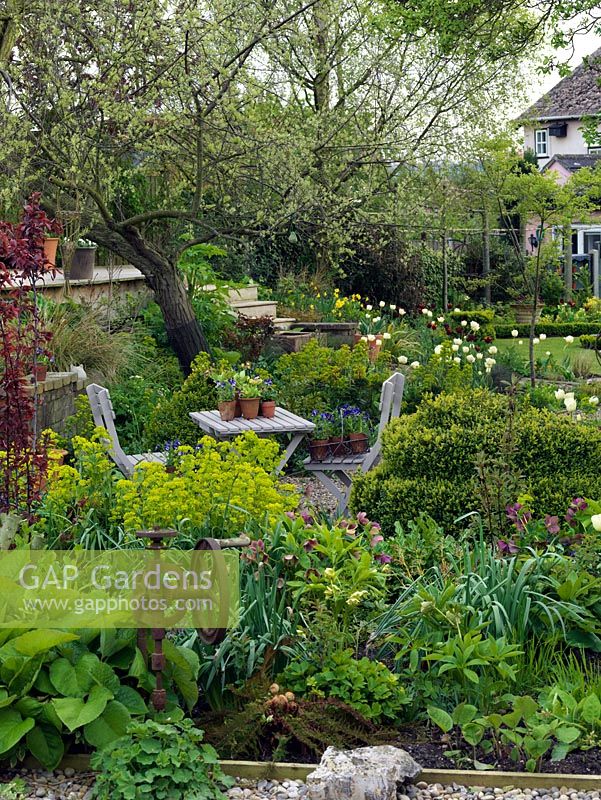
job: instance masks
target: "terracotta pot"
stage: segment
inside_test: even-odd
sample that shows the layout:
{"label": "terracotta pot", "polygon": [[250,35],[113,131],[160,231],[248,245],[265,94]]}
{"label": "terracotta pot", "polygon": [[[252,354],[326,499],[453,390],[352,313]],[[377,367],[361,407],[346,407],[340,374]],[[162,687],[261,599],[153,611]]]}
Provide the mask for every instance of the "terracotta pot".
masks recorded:
{"label": "terracotta pot", "polygon": [[328,439],[312,439],[309,444],[309,449],[311,460],[321,462],[328,458],[330,451]]}
{"label": "terracotta pot", "polygon": [[240,404],[243,419],[251,420],[258,417],[259,411],[260,398],[240,398]]}
{"label": "terracotta pot", "polygon": [[64,449],[51,449],[48,454],[52,456],[52,462],[58,466],[62,466],[67,455],[68,455],[68,451]]}
{"label": "terracotta pot", "polygon": [[44,255],[47,260],[52,266],[56,266],[56,259],[57,251],[59,240],[58,238],[44,238]]}
{"label": "terracotta pot", "polygon": [[338,436],[336,437],[330,437],[329,441],[330,453],[332,457],[341,457],[347,454],[347,444],[343,436]]}
{"label": "terracotta pot", "polygon": [[361,340],[363,335],[361,333],[357,332],[353,334],[353,340],[355,345],[359,343]]}
{"label": "terracotta pot", "polygon": [[230,421],[234,419],[236,415],[236,400],[229,401],[224,401],[219,403],[218,406],[219,413],[222,421]]}
{"label": "terracotta pot", "polygon": [[272,400],[262,400],[260,407],[260,415],[266,418],[273,418],[275,415],[276,407],[276,403]]}
{"label": "terracotta pot", "polygon": [[242,411],[241,409],[239,393],[237,392],[236,391],[235,404],[235,409],[234,416],[235,418],[243,416],[242,415]]}
{"label": "terracotta pot", "polygon": [[46,364],[36,364],[32,369],[32,374],[36,382],[42,382],[46,380],[47,374],[48,369]]}
{"label": "terracotta pot", "polygon": [[74,252],[69,275],[71,280],[88,280],[92,279],[96,260],[96,254],[97,248],[83,248],[77,247]]}
{"label": "terracotta pot", "polygon": [[350,446],[353,454],[361,454],[367,452],[368,448],[368,438],[367,434],[358,432],[354,432],[349,434]]}
{"label": "terracotta pot", "polygon": [[380,353],[383,339],[382,335],[377,335],[375,340],[371,342],[368,342],[368,356],[371,361],[375,361]]}

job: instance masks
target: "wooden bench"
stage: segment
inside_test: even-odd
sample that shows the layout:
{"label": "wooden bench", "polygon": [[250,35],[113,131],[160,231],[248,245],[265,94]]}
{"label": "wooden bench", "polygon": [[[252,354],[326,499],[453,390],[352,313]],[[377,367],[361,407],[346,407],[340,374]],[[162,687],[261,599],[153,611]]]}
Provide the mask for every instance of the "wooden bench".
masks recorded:
{"label": "wooden bench", "polygon": [[[359,470],[366,472],[379,463],[381,455],[381,442],[382,432],[391,419],[399,416],[403,396],[405,381],[404,375],[400,373],[395,373],[383,383],[379,407],[381,412],[377,440],[373,447],[366,453],[327,458],[321,461],[311,460],[310,457],[304,461],[304,468],[312,472],[338,501],[337,513],[341,515],[345,513],[349,501],[353,473]],[[336,477],[343,485],[342,489],[332,478]]]}
{"label": "wooden bench", "polygon": [[87,386],[86,390],[89,400],[95,425],[105,429],[109,435],[111,447],[108,452],[120,471],[128,478],[132,476],[135,466],[141,462],[153,462],[166,463],[166,454],[157,452],[129,455],[124,452],[119,442],[118,434],[114,423],[115,415],[108,390],[100,385],[92,383]]}

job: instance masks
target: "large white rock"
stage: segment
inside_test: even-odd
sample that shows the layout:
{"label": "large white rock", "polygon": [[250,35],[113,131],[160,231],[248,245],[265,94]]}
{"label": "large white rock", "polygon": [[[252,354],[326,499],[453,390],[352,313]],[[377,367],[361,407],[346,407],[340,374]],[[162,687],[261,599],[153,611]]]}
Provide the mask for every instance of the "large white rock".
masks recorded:
{"label": "large white rock", "polygon": [[317,769],[307,776],[308,793],[311,800],[396,800],[398,785],[414,780],[420,773],[422,768],[408,753],[401,749],[388,746],[365,747],[352,750],[339,750],[331,746],[326,750]]}

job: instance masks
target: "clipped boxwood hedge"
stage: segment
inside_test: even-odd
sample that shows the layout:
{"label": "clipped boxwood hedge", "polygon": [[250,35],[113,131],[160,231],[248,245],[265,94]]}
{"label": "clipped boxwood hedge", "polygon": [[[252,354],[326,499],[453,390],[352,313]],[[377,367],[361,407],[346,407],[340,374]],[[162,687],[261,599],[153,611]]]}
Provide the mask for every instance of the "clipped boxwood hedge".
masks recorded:
{"label": "clipped boxwood hedge", "polygon": [[579,343],[582,348],[595,350],[596,349],[600,349],[598,341],[597,335],[581,335],[579,341]]}
{"label": "clipped boxwood hedge", "polygon": [[[601,323],[587,322],[541,322],[535,326],[535,331],[537,335],[543,333],[550,337],[564,337],[568,335],[577,336],[588,334],[595,335],[601,331]],[[529,323],[524,324],[498,323],[494,323],[494,329],[496,338],[503,339],[512,338],[511,330],[517,329],[520,338],[528,338],[530,333],[530,327]]]}
{"label": "clipped boxwood hedge", "polygon": [[[383,435],[382,463],[365,475],[358,473],[354,481],[351,503],[354,511],[364,510],[388,532],[393,531],[395,521],[405,522],[424,510],[448,530],[454,530],[454,522],[460,515],[479,509],[474,479],[476,455],[481,452],[498,458],[507,424],[508,397],[483,390],[475,390],[425,400],[414,414],[404,415],[390,423]],[[522,491],[533,496],[532,506],[535,513],[564,515],[573,496],[601,497],[601,429],[588,425],[582,425],[546,410],[524,405],[514,417],[515,445],[514,473],[523,476]]]}

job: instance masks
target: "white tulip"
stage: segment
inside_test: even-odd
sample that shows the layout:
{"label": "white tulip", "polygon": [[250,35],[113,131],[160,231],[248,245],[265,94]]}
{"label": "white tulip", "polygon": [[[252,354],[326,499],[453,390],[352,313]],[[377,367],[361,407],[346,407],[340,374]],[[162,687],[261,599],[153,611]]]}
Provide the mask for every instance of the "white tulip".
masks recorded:
{"label": "white tulip", "polygon": [[420,367],[421,366],[419,361],[415,361],[410,364],[411,368],[416,369]]}
{"label": "white tulip", "polygon": [[458,352],[459,348],[459,345],[455,344],[453,344],[451,349],[452,349],[453,352]]}
{"label": "white tulip", "polygon": [[423,314],[421,315],[426,315],[428,314],[428,310],[427,308],[423,308],[421,313]]}
{"label": "white tulip", "polygon": [[397,360],[398,360],[399,363],[404,365],[408,363],[408,359],[406,356],[402,355],[400,355]]}
{"label": "white tulip", "polygon": [[470,320],[470,327],[473,331],[477,331],[480,330],[480,324],[476,321],[472,320],[471,322]]}
{"label": "white tulip", "polygon": [[574,398],[570,398],[566,397],[564,400],[564,404],[567,411],[569,412],[573,412],[576,410],[577,406],[577,402]]}
{"label": "white tulip", "polygon": [[367,338],[369,342],[371,342],[375,341],[376,338],[374,334],[368,334]]}
{"label": "white tulip", "polygon": [[539,336],[541,342],[542,341],[546,340],[547,336],[545,333],[541,333]]}
{"label": "white tulip", "polygon": [[593,528],[597,531],[601,531],[601,514],[596,514],[591,516],[591,523]]}
{"label": "white tulip", "polygon": [[395,311],[397,307],[396,304],[390,304],[389,306],[390,310]]}
{"label": "white tulip", "polygon": [[443,348],[441,344],[439,344],[434,348],[434,352],[436,355],[440,355],[442,352]]}
{"label": "white tulip", "polygon": [[551,352],[550,351],[546,351],[545,354],[548,358],[549,357],[551,356]]}
{"label": "white tulip", "polygon": [[492,368],[496,363],[495,359],[491,358],[486,358],[485,361],[485,366],[488,368]]}
{"label": "white tulip", "polygon": [[559,388],[554,392],[555,396],[555,398],[559,401],[563,400],[566,396],[565,390],[561,388]]}
{"label": "white tulip", "polygon": [[488,352],[492,355],[494,355],[498,353],[498,348],[495,346],[491,346],[490,348],[489,346]]}
{"label": "white tulip", "polygon": [[461,358],[457,356],[453,358],[454,363],[456,364],[460,364],[461,362]]}
{"label": "white tulip", "polygon": [[521,340],[519,340],[518,343],[519,345],[523,345],[523,341]]}
{"label": "white tulip", "polygon": [[390,332],[387,331],[383,333],[383,339],[387,340],[391,339],[391,335]]}
{"label": "white tulip", "polygon": [[427,310],[427,316],[430,318],[434,317],[433,316],[433,312],[431,310]]}
{"label": "white tulip", "polygon": [[441,316],[437,317],[437,322],[443,324],[445,320],[444,316]]}
{"label": "white tulip", "polygon": [[468,323],[467,324],[467,320],[461,320],[461,323],[460,323],[462,327],[466,327]]}
{"label": "white tulip", "polygon": [[512,329],[511,334],[512,337],[517,338],[519,334],[519,331],[516,329]]}
{"label": "white tulip", "polygon": [[478,360],[482,360],[483,358],[483,354],[480,352],[479,351],[476,355],[476,357]]}
{"label": "white tulip", "polygon": [[375,317],[374,317],[373,321],[375,322],[373,323],[377,323],[381,321],[381,317],[379,316]]}
{"label": "white tulip", "polygon": [[575,396],[574,392],[567,392],[569,393],[565,393],[565,398],[570,399],[568,400],[573,400]]}
{"label": "white tulip", "polygon": [[574,342],[574,338],[572,335],[568,335],[564,337],[564,341],[569,344],[571,344]]}
{"label": "white tulip", "polygon": [[454,313],[460,313],[461,309],[457,307],[454,308]]}
{"label": "white tulip", "polygon": [[363,337],[362,335],[360,341],[365,342],[369,341],[368,340],[367,336],[364,335]]}
{"label": "white tulip", "polygon": [[534,345],[538,345],[540,343],[540,339],[538,337],[534,337],[533,339],[533,343]]}
{"label": "white tulip", "polygon": [[454,340],[453,338],[453,344],[457,345],[461,345],[463,340],[459,338],[455,338]]}
{"label": "white tulip", "polygon": [[589,404],[596,406],[599,404],[599,397],[595,395],[594,395],[589,398]]}
{"label": "white tulip", "polygon": [[373,310],[373,305],[369,304],[367,305],[366,306],[366,310],[369,311]]}
{"label": "white tulip", "polygon": [[400,316],[404,316],[407,313],[405,309],[401,308],[400,308],[398,312]]}
{"label": "white tulip", "polygon": [[462,352],[465,353],[469,353],[470,349],[468,346],[463,346],[462,348]]}
{"label": "white tulip", "polygon": [[476,358],[475,357],[474,355],[470,354],[468,356],[467,354],[466,360],[467,362],[472,364],[475,363]]}
{"label": "white tulip", "polygon": [[381,301],[380,300],[379,305],[381,308],[385,307],[386,304],[385,301]]}

